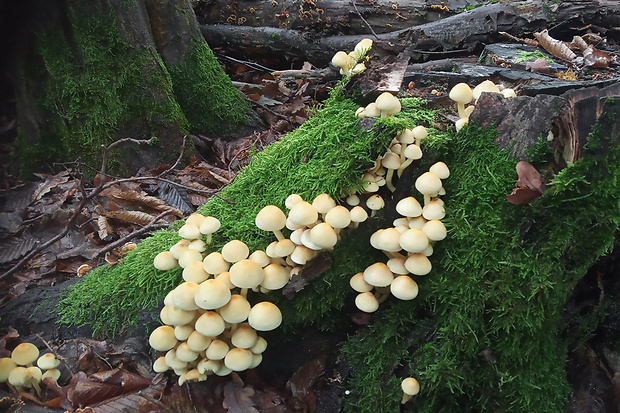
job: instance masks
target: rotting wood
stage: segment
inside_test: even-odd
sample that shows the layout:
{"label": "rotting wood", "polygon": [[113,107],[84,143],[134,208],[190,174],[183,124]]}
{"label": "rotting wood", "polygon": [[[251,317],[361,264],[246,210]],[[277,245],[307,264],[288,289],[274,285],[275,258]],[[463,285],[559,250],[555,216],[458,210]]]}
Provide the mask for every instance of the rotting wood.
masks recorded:
{"label": "rotting wood", "polygon": [[[571,37],[585,30],[586,24],[591,24],[590,29],[595,29],[611,36],[620,34],[620,3],[609,0],[574,0],[560,3],[549,8],[543,6],[542,2],[519,1],[486,5],[439,20],[416,25],[410,25],[406,28],[379,34],[376,44],[394,54],[405,52],[412,54],[418,53],[417,60],[424,60],[424,53],[439,52],[437,58],[447,57],[441,53],[464,49],[468,53],[483,45],[506,39],[499,32],[520,34],[546,29],[549,21],[563,22],[550,30],[551,34],[560,39],[565,32]],[[318,36],[316,31],[307,29],[287,29],[279,27],[256,27],[222,24],[205,24],[200,27],[203,34],[212,47],[231,47],[243,50],[247,56],[259,57],[266,54],[275,54],[292,59],[307,60],[316,65],[325,66],[337,50],[352,50],[355,44],[364,37],[373,37],[368,30],[366,34],[332,35],[327,29]]]}

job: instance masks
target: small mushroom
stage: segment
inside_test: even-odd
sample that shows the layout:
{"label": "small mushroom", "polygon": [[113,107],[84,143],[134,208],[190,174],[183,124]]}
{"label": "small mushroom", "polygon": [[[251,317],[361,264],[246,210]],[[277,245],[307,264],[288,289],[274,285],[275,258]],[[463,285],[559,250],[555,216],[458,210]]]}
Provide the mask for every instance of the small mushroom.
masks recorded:
{"label": "small mushroom", "polygon": [[389,92],[383,92],[375,101],[376,108],[380,110],[380,117],[383,118],[399,113],[401,109],[401,105],[399,99]]}
{"label": "small mushroom", "polygon": [[401,386],[403,393],[403,397],[400,404],[403,404],[410,400],[411,397],[419,393],[420,389],[419,382],[415,378],[411,377],[407,377],[402,381]]}

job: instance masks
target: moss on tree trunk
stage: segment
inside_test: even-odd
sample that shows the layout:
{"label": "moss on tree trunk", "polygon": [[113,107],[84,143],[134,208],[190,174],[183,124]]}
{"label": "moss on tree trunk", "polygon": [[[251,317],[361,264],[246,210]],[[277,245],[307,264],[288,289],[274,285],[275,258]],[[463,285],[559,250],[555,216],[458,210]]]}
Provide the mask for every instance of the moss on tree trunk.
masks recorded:
{"label": "moss on tree trunk", "polygon": [[[20,134],[16,143],[15,162],[24,177],[44,163],[71,161],[79,158],[97,168],[101,159],[101,147],[121,138],[159,138],[151,148],[121,148],[112,155],[111,166],[116,173],[130,173],[145,165],[154,166],[173,161],[178,155],[183,135],[193,132],[214,133],[234,129],[246,121],[249,108],[222,69],[196,28],[195,17],[187,1],[179,0],[167,2],[169,9],[164,17],[157,14],[164,10],[147,8],[144,1],[100,0],[86,3],[76,1],[40,3],[41,10],[33,15],[29,25],[35,34],[27,38],[25,50],[14,59],[13,81],[17,93]],[[172,58],[164,48],[186,50]],[[166,31],[175,35],[171,40],[153,35]],[[176,35],[185,31],[191,38]],[[159,42],[166,41],[166,46],[160,46]],[[226,108],[218,113],[217,107]]]}

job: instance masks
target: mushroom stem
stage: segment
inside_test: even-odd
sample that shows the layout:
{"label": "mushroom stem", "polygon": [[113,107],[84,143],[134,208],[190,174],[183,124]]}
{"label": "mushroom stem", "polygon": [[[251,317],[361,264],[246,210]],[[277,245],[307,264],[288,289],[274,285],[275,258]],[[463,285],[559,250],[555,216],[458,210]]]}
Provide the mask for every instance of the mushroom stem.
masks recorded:
{"label": "mushroom stem", "polygon": [[276,237],[278,241],[282,241],[285,238],[280,230],[273,230],[272,232]]}
{"label": "mushroom stem", "polygon": [[400,177],[404,171],[413,161],[413,159],[411,158],[407,158],[401,165],[398,169],[397,172],[397,176]]}
{"label": "mushroom stem", "polygon": [[208,245],[210,245],[212,241],[212,233],[208,233],[210,234],[207,234],[206,243]]}
{"label": "mushroom stem", "polygon": [[464,118],[466,117],[464,112],[465,110],[465,104],[460,102],[458,102],[457,105],[458,110],[459,118]]}
{"label": "mushroom stem", "polygon": [[247,298],[247,296],[248,288],[241,288],[240,295],[244,297],[242,298]]}
{"label": "mushroom stem", "polygon": [[34,389],[39,397],[39,399],[42,395],[42,390],[38,382],[37,382],[35,378],[31,379],[31,384]]}
{"label": "mushroom stem", "polygon": [[396,189],[392,182],[393,172],[394,174],[394,169],[387,169],[387,172],[385,177],[386,183],[387,188],[392,192],[394,192]]}
{"label": "mushroom stem", "polygon": [[424,194],[424,206],[425,206],[431,202],[431,195],[429,194]]}
{"label": "mushroom stem", "polygon": [[410,400],[412,396],[409,395],[403,392],[403,396],[401,402],[401,404],[405,404],[406,403]]}

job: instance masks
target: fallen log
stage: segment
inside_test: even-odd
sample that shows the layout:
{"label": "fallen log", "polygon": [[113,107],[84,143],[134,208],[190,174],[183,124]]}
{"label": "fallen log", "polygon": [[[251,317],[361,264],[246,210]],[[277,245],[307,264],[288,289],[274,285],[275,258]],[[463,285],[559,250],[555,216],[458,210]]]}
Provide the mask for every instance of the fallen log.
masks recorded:
{"label": "fallen log", "polygon": [[572,0],[544,8],[542,2],[520,1],[508,3],[489,4],[435,21],[419,24],[373,36],[369,29],[365,34],[334,35],[327,29],[318,36],[316,30],[309,26],[301,29],[291,29],[279,27],[258,27],[224,24],[202,24],[201,31],[212,47],[240,49],[250,58],[276,54],[292,59],[306,60],[318,66],[325,66],[337,50],[351,50],[362,37],[371,37],[380,46],[393,55],[405,51],[420,61],[435,58],[441,58],[455,54],[468,54],[485,44],[496,42],[501,39],[499,32],[522,35],[546,28],[550,22],[562,22],[550,30],[550,34],[559,39],[566,37],[568,41],[574,35],[592,28],[611,38],[620,37],[620,3],[609,0]]}

